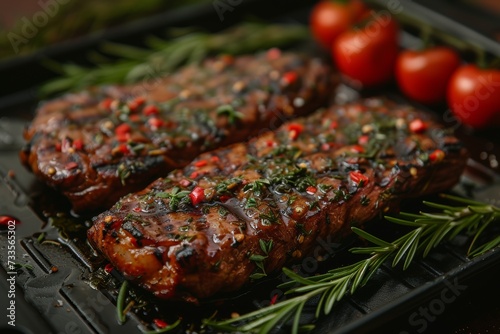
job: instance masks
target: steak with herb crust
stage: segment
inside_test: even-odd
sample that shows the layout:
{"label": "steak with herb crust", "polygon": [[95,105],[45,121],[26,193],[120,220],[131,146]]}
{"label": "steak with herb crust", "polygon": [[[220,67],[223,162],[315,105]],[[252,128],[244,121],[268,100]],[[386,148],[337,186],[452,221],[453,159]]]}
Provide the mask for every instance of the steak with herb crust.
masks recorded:
{"label": "steak with herb crust", "polygon": [[282,53],[273,48],[272,51],[254,56],[223,56],[207,60],[200,65],[188,66],[171,75],[146,83],[120,87],[116,86],[93,88],[87,91],[62,97],[45,103],[37,111],[35,118],[24,133],[28,143],[21,153],[21,160],[40,180],[57,189],[67,196],[76,212],[89,211],[109,207],[125,194],[142,189],[152,181],[174,169],[183,167],[202,152],[245,140],[267,129],[275,129],[287,119],[310,113],[327,104],[333,90],[332,71],[319,60],[292,53]]}
{"label": "steak with herb crust", "polygon": [[91,244],[109,259],[113,266],[126,277],[161,298],[205,298],[221,292],[237,290],[249,282],[276,270],[311,253],[319,238],[332,238],[339,241],[349,232],[351,226],[358,226],[397,206],[401,199],[420,196],[446,190],[457,182],[464,168],[467,155],[457,138],[434,121],[430,115],[407,106],[400,106],[384,100],[370,99],[356,103],[320,110],[311,116],[286,123],[275,131],[265,133],[247,143],[241,143],[202,154],[188,166],[150,184],[146,189],[123,198],[109,210],[96,217],[88,235]]}

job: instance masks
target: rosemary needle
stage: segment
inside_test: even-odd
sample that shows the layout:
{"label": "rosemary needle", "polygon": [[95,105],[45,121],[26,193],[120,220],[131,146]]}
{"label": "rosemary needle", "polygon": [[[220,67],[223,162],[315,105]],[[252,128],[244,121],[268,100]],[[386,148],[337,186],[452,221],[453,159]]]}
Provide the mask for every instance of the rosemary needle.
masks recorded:
{"label": "rosemary needle", "polygon": [[492,222],[500,220],[500,208],[484,203],[450,195],[442,195],[443,198],[465,205],[453,206],[430,202],[423,202],[427,206],[440,211],[431,213],[421,212],[417,214],[402,213],[397,217],[385,217],[390,222],[411,227],[411,231],[391,242],[387,242],[360,229],[353,227],[352,231],[374,245],[373,246],[351,248],[350,253],[370,255],[369,257],[350,265],[329,270],[327,273],[305,278],[286,268],[282,271],[292,280],[278,286],[287,290],[285,294],[291,297],[277,303],[231,319],[218,321],[211,319],[204,320],[205,324],[213,328],[226,331],[268,333],[277,326],[284,325],[293,317],[291,332],[296,334],[302,329],[312,330],[314,324],[300,325],[300,317],[305,304],[319,295],[319,300],[316,304],[315,318],[331,313],[334,304],[347,295],[352,294],[367,283],[381,265],[391,257],[393,268],[403,262],[403,269],[407,269],[418,254],[424,257],[435,247],[445,240],[450,240],[465,231],[472,239],[468,252],[468,256],[476,256],[500,245],[500,235],[478,247],[474,246]]}
{"label": "rosemary needle", "polygon": [[117,304],[116,308],[117,312],[117,316],[120,324],[123,324],[126,320],[126,315],[124,312],[124,305],[126,297],[127,291],[128,281],[124,280],[120,288],[117,300]]}

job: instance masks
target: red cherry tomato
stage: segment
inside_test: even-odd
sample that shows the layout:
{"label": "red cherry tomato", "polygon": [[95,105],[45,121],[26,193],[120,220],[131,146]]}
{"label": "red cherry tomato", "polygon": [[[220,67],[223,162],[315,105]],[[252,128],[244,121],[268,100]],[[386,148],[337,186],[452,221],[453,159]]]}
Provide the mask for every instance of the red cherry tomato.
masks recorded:
{"label": "red cherry tomato", "polygon": [[310,26],[313,37],[326,49],[330,50],[333,43],[339,34],[349,29],[353,23],[357,22],[367,16],[369,11],[362,0],[351,0],[347,2],[339,2],[323,0],[316,4],[313,8],[310,17]]}
{"label": "red cherry tomato", "polygon": [[456,118],[461,122],[475,128],[483,128],[492,125],[499,125],[500,115],[500,70],[494,69],[482,69],[474,65],[465,65],[458,68],[451,77],[448,87],[447,94],[448,105]]}
{"label": "red cherry tomato", "polygon": [[386,83],[392,79],[394,71],[395,62],[399,51],[398,42],[398,35],[399,29],[395,20],[387,13],[378,14],[374,12],[374,16],[361,28],[355,28],[342,33],[335,41],[332,48],[332,56],[340,72],[356,86],[371,87]]}
{"label": "red cherry tomato", "polygon": [[397,83],[402,92],[416,101],[426,104],[432,104],[445,101],[447,86],[450,79],[455,70],[460,66],[460,59],[458,54],[452,49],[445,47],[436,47],[421,51],[405,50],[398,55],[395,72]]}
{"label": "red cherry tomato", "polygon": [[324,48],[329,49],[337,36],[348,29],[352,23],[352,15],[349,7],[345,4],[328,1],[321,1],[313,7],[310,17],[310,24],[312,35]]}

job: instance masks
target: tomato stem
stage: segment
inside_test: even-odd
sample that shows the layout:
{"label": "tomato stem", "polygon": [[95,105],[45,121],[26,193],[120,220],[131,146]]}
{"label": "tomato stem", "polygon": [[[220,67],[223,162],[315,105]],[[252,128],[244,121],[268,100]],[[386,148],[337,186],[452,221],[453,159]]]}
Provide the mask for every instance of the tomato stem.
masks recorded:
{"label": "tomato stem", "polygon": [[477,56],[476,63],[476,64],[479,68],[484,69],[488,68],[488,65],[486,59],[486,54],[484,50],[480,48],[475,48],[476,58]]}
{"label": "tomato stem", "polygon": [[424,24],[421,28],[420,35],[420,36],[422,43],[420,50],[425,50],[432,46],[433,42],[432,36],[433,32],[433,28],[429,25]]}

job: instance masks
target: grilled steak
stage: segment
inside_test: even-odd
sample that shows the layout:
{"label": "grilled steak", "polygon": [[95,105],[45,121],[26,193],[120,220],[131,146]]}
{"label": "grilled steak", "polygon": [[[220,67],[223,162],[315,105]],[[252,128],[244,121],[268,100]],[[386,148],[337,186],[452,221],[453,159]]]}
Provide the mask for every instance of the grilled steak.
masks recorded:
{"label": "grilled steak", "polygon": [[327,104],[333,89],[331,70],[318,59],[311,59],[292,53],[281,53],[273,48],[272,51],[254,56],[223,56],[205,61],[201,66],[188,66],[176,73],[152,82],[122,87],[112,86],[92,89],[81,93],[68,95],[46,103],[40,107],[31,125],[24,134],[28,144],[21,154],[21,160],[41,180],[65,194],[77,212],[108,208],[125,194],[142,189],[152,181],[174,169],[183,167],[202,152],[248,139],[266,129],[275,129],[288,118],[310,113]]}
{"label": "grilled steak", "polygon": [[286,264],[304,257],[314,249],[316,239],[331,236],[341,239],[353,225],[360,225],[396,206],[400,200],[446,190],[457,182],[465,165],[466,153],[457,139],[437,124],[428,114],[382,100],[370,99],[357,103],[320,110],[311,116],[286,123],[275,131],[265,133],[247,143],[241,143],[203,154],[186,167],[152,183],[146,189],[123,198],[109,210],[97,216],[88,234],[90,242],[127,278],[162,298],[205,298],[220,292],[239,289],[253,279],[282,268]]}

